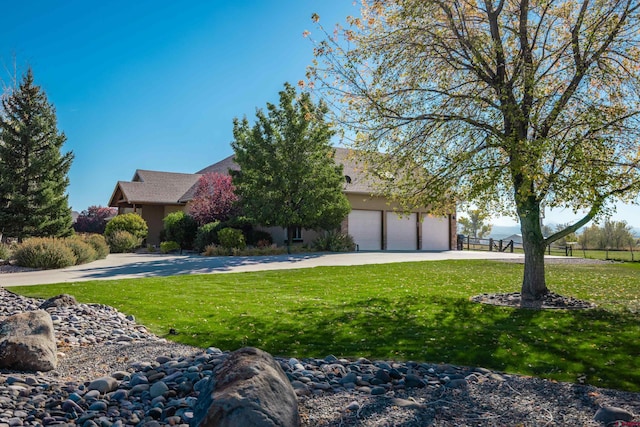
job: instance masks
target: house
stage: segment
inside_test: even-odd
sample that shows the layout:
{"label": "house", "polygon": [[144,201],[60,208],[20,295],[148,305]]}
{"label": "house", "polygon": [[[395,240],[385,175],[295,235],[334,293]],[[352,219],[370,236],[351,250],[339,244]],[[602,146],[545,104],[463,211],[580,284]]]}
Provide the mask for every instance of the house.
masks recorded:
{"label": "house", "polygon": [[[344,191],[352,209],[347,218],[343,221],[342,230],[352,236],[359,250],[448,250],[456,247],[456,224],[455,213],[440,217],[430,215],[426,209],[416,209],[409,213],[399,216],[387,199],[377,195],[371,179],[362,170],[354,159],[352,150],[341,148],[335,148],[335,160],[343,165],[343,172],[345,176]],[[118,208],[119,213],[137,212],[146,220],[149,227],[148,244],[160,244],[160,232],[163,227],[162,219],[170,213],[180,210],[187,211],[199,178],[204,174],[213,172],[226,174],[231,170],[238,170],[239,166],[234,161],[234,156],[230,156],[193,174],[137,170],[131,182],[119,181],[116,186],[109,202],[109,206]],[[318,234],[312,230],[296,230],[296,240],[303,243],[311,243]],[[276,244],[283,244],[287,235],[283,228],[269,228]]]}

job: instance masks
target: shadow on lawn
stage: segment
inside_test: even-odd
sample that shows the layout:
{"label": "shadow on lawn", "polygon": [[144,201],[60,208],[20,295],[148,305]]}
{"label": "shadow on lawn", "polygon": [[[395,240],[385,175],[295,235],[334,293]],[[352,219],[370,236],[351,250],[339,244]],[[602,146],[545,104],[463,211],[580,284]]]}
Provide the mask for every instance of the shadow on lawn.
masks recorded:
{"label": "shadow on lawn", "polygon": [[[435,296],[411,297],[392,299],[387,298],[369,299],[333,307],[305,306],[292,309],[289,316],[262,318],[245,315],[233,319],[234,332],[213,337],[212,345],[229,350],[248,345],[259,347],[275,355],[302,357],[323,357],[331,353],[339,357],[356,358],[410,360],[481,367],[560,380],[640,392],[640,372],[637,368],[637,359],[640,354],[640,324],[637,314],[599,310],[579,311],[544,311],[520,310],[478,304],[463,300],[452,301]],[[243,331],[245,337],[238,341],[238,331]],[[206,334],[205,329],[195,332],[194,338],[200,333]],[[179,339],[187,342],[192,340],[184,336]]]}
{"label": "shadow on lawn", "polygon": [[324,255],[323,253],[309,253],[303,254],[260,256],[239,256],[217,257],[206,257],[197,255],[169,256],[157,255],[157,260],[126,263],[121,265],[113,266],[93,266],[89,265],[85,268],[74,270],[81,275],[83,280],[100,279],[116,279],[120,276],[161,277],[189,274],[199,274],[216,273],[231,271],[234,267],[280,263],[287,263],[294,267],[296,263]]}

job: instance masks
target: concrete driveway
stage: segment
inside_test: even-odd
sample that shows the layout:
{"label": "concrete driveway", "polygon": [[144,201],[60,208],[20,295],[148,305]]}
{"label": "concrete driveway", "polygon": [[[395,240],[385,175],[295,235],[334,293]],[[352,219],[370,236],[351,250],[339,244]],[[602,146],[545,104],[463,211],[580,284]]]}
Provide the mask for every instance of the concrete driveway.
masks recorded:
{"label": "concrete driveway", "polygon": [[465,251],[421,252],[386,252],[324,253],[245,257],[204,257],[197,255],[127,254],[111,254],[105,259],[82,265],[56,270],[46,270],[0,274],[0,285],[5,287],[96,280],[109,280],[130,278],[156,277],[189,274],[206,274],[301,268],[310,268],[320,266],[341,266],[422,261],[473,259],[523,259],[523,254]]}

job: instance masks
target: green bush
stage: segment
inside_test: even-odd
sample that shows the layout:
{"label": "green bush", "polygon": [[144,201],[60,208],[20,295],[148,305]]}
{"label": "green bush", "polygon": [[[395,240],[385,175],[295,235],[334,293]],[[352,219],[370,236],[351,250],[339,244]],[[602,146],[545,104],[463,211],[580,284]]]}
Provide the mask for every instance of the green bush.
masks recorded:
{"label": "green bush", "polygon": [[140,243],[147,237],[148,231],[148,227],[144,219],[140,215],[133,213],[127,213],[115,217],[108,222],[105,229],[105,237],[107,238],[117,231],[126,231],[135,237]]}
{"label": "green bush", "polygon": [[208,223],[199,227],[197,231],[193,246],[195,250],[199,252],[203,252],[207,246],[211,245],[215,245],[219,244],[218,233],[221,228],[221,223],[217,221]]}
{"label": "green bush", "polygon": [[76,265],[88,263],[93,261],[97,259],[97,253],[93,246],[83,240],[78,236],[65,239],[65,242],[67,245],[73,252],[76,258]]}
{"label": "green bush", "polygon": [[177,242],[173,241],[164,241],[166,242],[162,242],[161,241],[160,248],[161,253],[166,254],[172,251],[178,251],[182,248],[180,246]]}
{"label": "green bush", "polygon": [[273,245],[273,238],[270,233],[263,230],[252,230],[247,238],[247,243],[250,245],[260,247],[267,247]]}
{"label": "green bush", "polygon": [[116,230],[111,233],[107,238],[107,242],[109,245],[111,253],[118,253],[133,252],[136,248],[140,246],[141,242],[139,238],[127,231],[121,230]]}
{"label": "green bush", "polygon": [[232,228],[226,228],[218,232],[218,237],[220,241],[220,245],[224,248],[230,251],[234,249],[243,250],[246,246],[245,237],[241,230]]}
{"label": "green bush", "polygon": [[3,260],[8,260],[12,257],[12,252],[9,245],[3,244],[5,243],[0,243],[0,259]]}
{"label": "green bush", "polygon": [[352,236],[338,231],[328,231],[323,235],[319,236],[312,244],[313,248],[318,251],[343,252],[347,252],[355,250],[355,243]]}
{"label": "green bush", "polygon": [[178,211],[167,215],[163,220],[164,223],[165,237],[168,241],[173,241],[178,243],[181,249],[191,249],[198,229],[197,223],[193,218],[182,211]]}
{"label": "green bush", "polygon": [[18,245],[14,253],[14,257],[18,266],[47,269],[54,269],[68,267],[76,264],[76,257],[73,251],[64,240],[52,238],[31,238]]}
{"label": "green bush", "polygon": [[104,236],[99,234],[85,234],[83,237],[84,241],[93,247],[96,252],[96,259],[102,259],[106,258],[109,253],[109,246]]}

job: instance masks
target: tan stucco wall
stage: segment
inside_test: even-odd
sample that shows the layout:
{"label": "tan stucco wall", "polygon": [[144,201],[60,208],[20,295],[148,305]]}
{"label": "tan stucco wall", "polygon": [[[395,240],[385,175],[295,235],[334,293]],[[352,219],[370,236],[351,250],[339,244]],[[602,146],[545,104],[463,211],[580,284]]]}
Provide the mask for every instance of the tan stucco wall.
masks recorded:
{"label": "tan stucco wall", "polygon": [[148,228],[147,244],[155,245],[159,245],[160,241],[160,233],[163,228],[164,206],[160,205],[146,205],[142,207],[142,218],[146,221]]}

